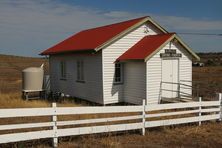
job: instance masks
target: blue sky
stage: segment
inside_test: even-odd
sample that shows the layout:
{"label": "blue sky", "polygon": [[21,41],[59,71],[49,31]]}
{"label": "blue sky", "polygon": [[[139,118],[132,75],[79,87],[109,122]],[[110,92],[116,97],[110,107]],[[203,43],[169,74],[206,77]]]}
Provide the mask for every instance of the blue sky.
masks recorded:
{"label": "blue sky", "polygon": [[169,15],[180,16],[196,18],[217,19],[222,19],[222,4],[221,0],[169,0],[171,1],[163,0],[136,0],[138,1],[132,0],[104,0],[82,1],[60,0],[61,2],[65,2],[76,5],[81,5],[86,7],[97,8],[101,10],[108,11],[118,10],[121,11],[127,11],[137,13],[154,13],[160,15]]}
{"label": "blue sky", "polygon": [[[222,34],[222,0],[188,0],[184,1],[174,0],[167,1],[161,0],[89,0],[82,1],[84,0],[0,0],[0,54],[9,54],[25,56],[38,56],[39,53],[62,40],[83,29],[94,27],[138,17],[149,15],[168,31],[182,33],[180,32],[203,33],[215,33]],[[207,52],[222,51],[222,36],[199,36],[183,35],[181,34],[182,39],[192,48],[197,52]]]}

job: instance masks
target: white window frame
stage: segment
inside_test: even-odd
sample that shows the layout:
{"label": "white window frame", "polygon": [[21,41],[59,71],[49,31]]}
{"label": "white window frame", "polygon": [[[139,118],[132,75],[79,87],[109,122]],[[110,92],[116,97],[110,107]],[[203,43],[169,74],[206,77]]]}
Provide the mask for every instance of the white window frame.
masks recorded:
{"label": "white window frame", "polygon": [[66,65],[66,61],[60,61],[60,78],[62,79],[66,79],[67,75],[66,71],[67,69]]}
{"label": "white window frame", "polygon": [[[114,72],[114,84],[122,84],[123,82],[123,63],[115,63],[114,69],[115,67]],[[117,70],[118,68],[120,73],[119,76],[118,78],[116,74]]]}
{"label": "white window frame", "polygon": [[84,61],[82,60],[77,60],[76,65],[77,63],[76,67],[77,65],[77,80],[75,81],[80,82],[85,82],[84,69]]}

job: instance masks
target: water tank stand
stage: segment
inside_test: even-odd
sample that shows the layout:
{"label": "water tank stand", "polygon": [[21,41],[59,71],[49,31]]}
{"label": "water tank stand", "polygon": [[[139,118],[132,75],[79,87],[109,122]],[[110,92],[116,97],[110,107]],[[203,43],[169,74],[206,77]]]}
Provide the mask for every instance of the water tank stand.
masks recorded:
{"label": "water tank stand", "polygon": [[[44,90],[23,90],[22,93],[22,98],[24,98],[26,100],[34,99],[38,99],[41,98],[46,99],[46,91]],[[33,97],[33,95],[31,98],[30,93],[38,93],[38,96]]]}

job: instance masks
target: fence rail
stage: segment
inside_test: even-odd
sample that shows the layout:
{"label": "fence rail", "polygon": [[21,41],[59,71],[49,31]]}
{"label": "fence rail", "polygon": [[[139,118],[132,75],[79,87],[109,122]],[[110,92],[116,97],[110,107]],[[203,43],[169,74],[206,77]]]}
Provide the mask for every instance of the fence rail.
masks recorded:
{"label": "fence rail", "polygon": [[[39,128],[52,127],[46,130],[42,129],[36,131],[20,132],[12,133],[0,134],[0,144],[5,143],[15,142],[38,139],[47,138],[52,138],[54,147],[58,147],[58,139],[59,137],[100,133],[119,131],[136,130],[141,129],[143,136],[145,133],[145,128],[155,127],[197,122],[201,125],[201,122],[211,120],[221,120],[222,116],[222,109],[221,105],[222,99],[222,95],[220,92],[218,101],[201,101],[201,97],[199,102],[178,103],[164,104],[145,105],[145,101],[143,101],[143,105],[131,106],[126,106],[82,107],[57,107],[55,103],[53,103],[52,107],[44,108],[3,109],[0,109],[0,119],[3,118],[29,117],[44,116],[51,116],[52,118],[51,122],[28,123],[10,124],[4,125],[0,125],[0,132],[6,130],[26,129]],[[77,120],[61,121],[57,119],[58,116],[65,115],[72,115],[95,114],[110,114],[114,115],[114,113],[127,113],[127,115],[107,117],[105,118],[85,119]],[[82,125],[79,127],[63,127],[66,126],[70,126],[71,125]],[[137,115],[132,115],[132,113],[137,113]],[[168,119],[162,118],[164,117],[168,117]],[[94,125],[88,125],[86,124],[94,124]],[[97,123],[101,123],[98,126]],[[188,115],[190,116],[183,116]]]}

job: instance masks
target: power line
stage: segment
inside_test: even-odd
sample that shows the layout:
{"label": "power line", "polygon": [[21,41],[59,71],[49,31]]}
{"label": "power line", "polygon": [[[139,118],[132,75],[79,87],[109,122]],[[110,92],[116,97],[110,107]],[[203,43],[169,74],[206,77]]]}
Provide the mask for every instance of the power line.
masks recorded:
{"label": "power line", "polygon": [[189,32],[185,33],[186,32],[181,32],[176,34],[189,35],[197,35],[210,36],[222,36],[222,34],[208,33],[193,33]]}

